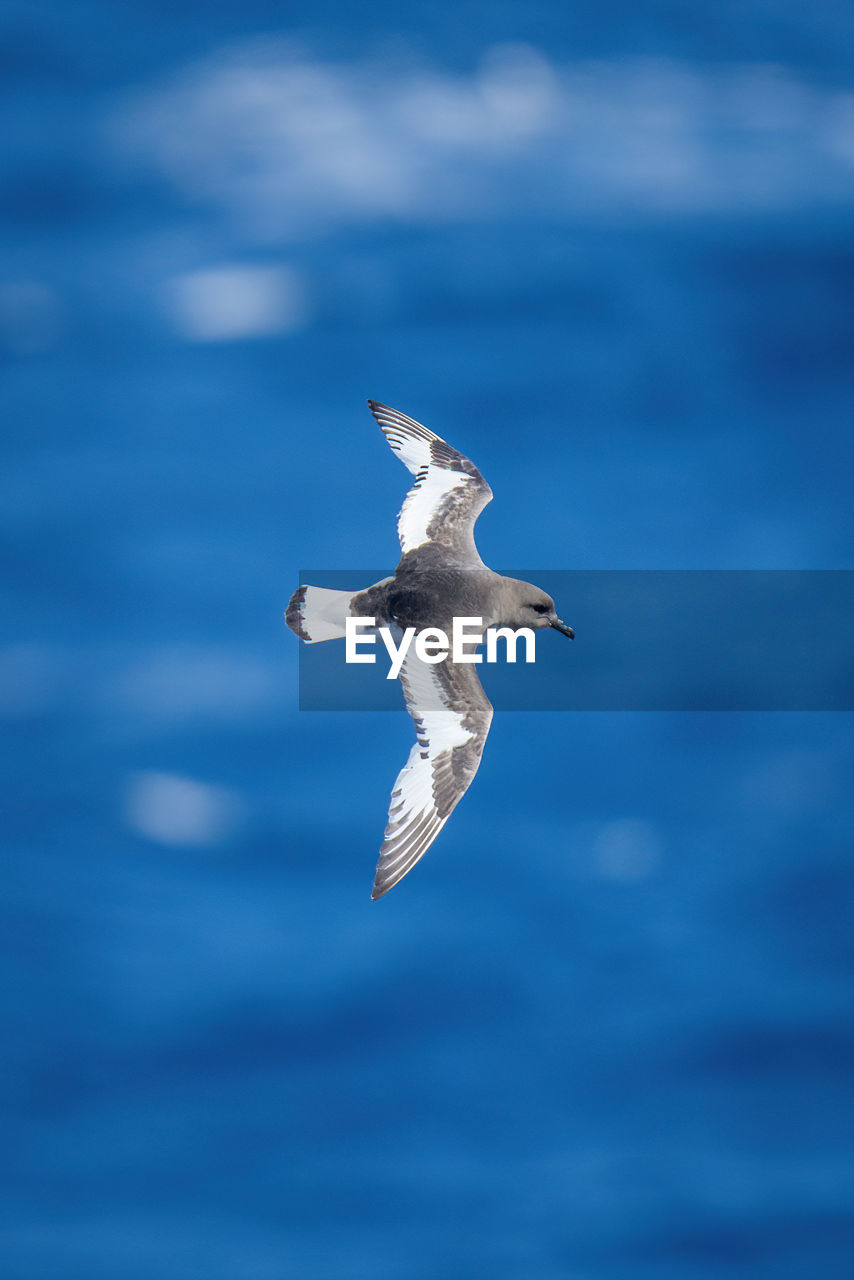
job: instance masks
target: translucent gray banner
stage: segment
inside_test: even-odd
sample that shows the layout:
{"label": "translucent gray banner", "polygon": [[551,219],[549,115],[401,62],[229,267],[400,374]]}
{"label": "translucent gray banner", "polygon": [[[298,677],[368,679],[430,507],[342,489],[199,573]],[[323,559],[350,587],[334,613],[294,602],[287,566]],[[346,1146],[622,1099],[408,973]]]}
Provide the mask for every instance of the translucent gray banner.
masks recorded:
{"label": "translucent gray banner", "polygon": [[[502,710],[705,711],[854,711],[854,571],[692,571],[552,570],[530,569],[508,575],[535,583],[554,598],[558,615],[576,631],[574,642],[550,628],[536,632],[536,661],[525,663],[522,644],[516,664],[501,660],[475,667],[491,703]],[[375,664],[346,664],[344,639],[300,645],[299,704],[303,710],[390,710],[402,706],[398,681],[386,679],[390,664],[384,646],[377,643]],[[378,570],[316,571],[301,572],[300,584],[357,592],[389,575]]]}

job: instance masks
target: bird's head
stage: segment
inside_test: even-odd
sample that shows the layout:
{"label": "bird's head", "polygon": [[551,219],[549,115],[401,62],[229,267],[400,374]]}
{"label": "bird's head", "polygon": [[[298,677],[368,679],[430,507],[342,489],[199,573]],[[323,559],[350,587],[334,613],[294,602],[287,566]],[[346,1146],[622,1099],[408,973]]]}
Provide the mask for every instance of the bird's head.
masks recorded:
{"label": "bird's head", "polygon": [[524,626],[534,630],[551,627],[571,639],[574,639],[574,630],[557,616],[554,601],[550,595],[534,585],[521,580],[511,579],[506,611],[511,615],[502,619],[502,623],[517,629]]}

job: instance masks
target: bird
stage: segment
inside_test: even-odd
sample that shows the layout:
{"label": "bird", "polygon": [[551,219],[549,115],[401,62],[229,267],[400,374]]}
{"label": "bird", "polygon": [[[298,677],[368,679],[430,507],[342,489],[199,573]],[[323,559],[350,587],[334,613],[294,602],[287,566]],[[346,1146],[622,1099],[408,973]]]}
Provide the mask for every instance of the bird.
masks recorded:
{"label": "bird", "polygon": [[[415,478],[399,513],[397,527],[402,555],[393,575],[357,593],[302,585],[292,595],[285,614],[287,625],[304,643],[315,643],[345,636],[347,617],[373,617],[380,626],[451,629],[455,617],[480,618],[484,627],[552,628],[573,640],[575,631],[558,617],[552,596],[532,584],[495,573],[482,562],[474,540],[474,524],[494,493],[473,462],[424,425],[381,402],[369,398],[368,405],[391,448]],[[370,897],[376,901],[401,881],[429,849],[476,775],[494,714],[472,661],[422,662],[409,647],[398,676],[417,738],[394,786]]]}

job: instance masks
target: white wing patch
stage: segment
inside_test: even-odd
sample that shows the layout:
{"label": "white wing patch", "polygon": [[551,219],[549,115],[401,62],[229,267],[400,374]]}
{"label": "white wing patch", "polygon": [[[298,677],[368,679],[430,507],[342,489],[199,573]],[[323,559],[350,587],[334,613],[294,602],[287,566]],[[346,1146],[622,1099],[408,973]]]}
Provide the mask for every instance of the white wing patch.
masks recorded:
{"label": "white wing patch", "polygon": [[[396,411],[381,412],[378,405],[375,414],[390,446],[411,473],[416,475],[431,465],[431,441],[440,439],[427,428],[408,419]],[[420,429],[416,434],[413,429],[416,426]],[[407,424],[412,421],[412,428]]]}
{"label": "white wing patch", "polygon": [[[416,725],[417,740],[396,780],[392,793],[388,821],[377,867],[372,896],[378,898],[399,882],[423,855],[434,841],[476,771],[491,718],[491,709],[477,681],[477,688],[485,706],[480,719],[467,727],[465,721],[471,720],[473,707],[464,701],[458,710],[447,706],[448,692],[442,684],[437,667],[422,662],[410,653],[405,662],[402,677],[408,709]],[[473,757],[470,776],[454,784],[449,795],[446,781],[442,814],[437,796],[439,772],[449,778],[448,766],[454,749],[469,747]],[[466,668],[466,678],[477,680],[472,668]]]}
{"label": "white wing patch", "polygon": [[440,818],[433,793],[434,763],[443,752],[468,743],[472,736],[462,728],[460,717],[451,712],[435,712],[419,737],[394,785],[387,824],[375,882],[374,897],[380,896],[400,880],[425,853],[448,819],[450,812]]}
{"label": "white wing patch", "polygon": [[404,554],[430,540],[428,529],[447,495],[453,491],[473,482],[464,472],[455,472],[435,467],[427,467],[418,473],[415,485],[409,491],[399,514],[397,527],[401,548]]}
{"label": "white wing patch", "polygon": [[369,405],[391,448],[415,477],[415,483],[407,495],[398,517],[398,534],[404,555],[430,541],[440,540],[448,551],[475,563],[481,563],[473,539],[473,527],[479,513],[492,497],[492,491],[472,462],[422,424],[379,402],[369,400]]}

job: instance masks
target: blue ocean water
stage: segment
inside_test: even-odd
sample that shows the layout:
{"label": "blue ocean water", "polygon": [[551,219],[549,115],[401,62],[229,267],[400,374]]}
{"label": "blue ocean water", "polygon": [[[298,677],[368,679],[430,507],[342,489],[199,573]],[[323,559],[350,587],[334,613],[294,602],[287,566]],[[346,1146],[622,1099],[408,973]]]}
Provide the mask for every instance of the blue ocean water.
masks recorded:
{"label": "blue ocean water", "polygon": [[486,562],[558,569],[851,569],[854,133],[850,12],[839,6],[555,4],[354,9],[329,2],[307,15],[263,2],[118,6],[91,3],[6,5],[0,309],[5,412],[1,680],[6,808],[0,938],[6,951],[1,1058],[5,1104],[0,1271],[7,1280],[429,1280],[483,1274],[502,1280],[850,1277],[854,1263],[852,720],[848,713],[510,713],[496,718],[478,779],[428,856],[387,899],[368,901],[389,791],[411,742],[405,713],[299,713],[296,642],[281,618],[301,565],[395,564],[394,516],[408,482],[363,403],[373,395],[424,421],[475,459],[497,495],[477,528]]}

